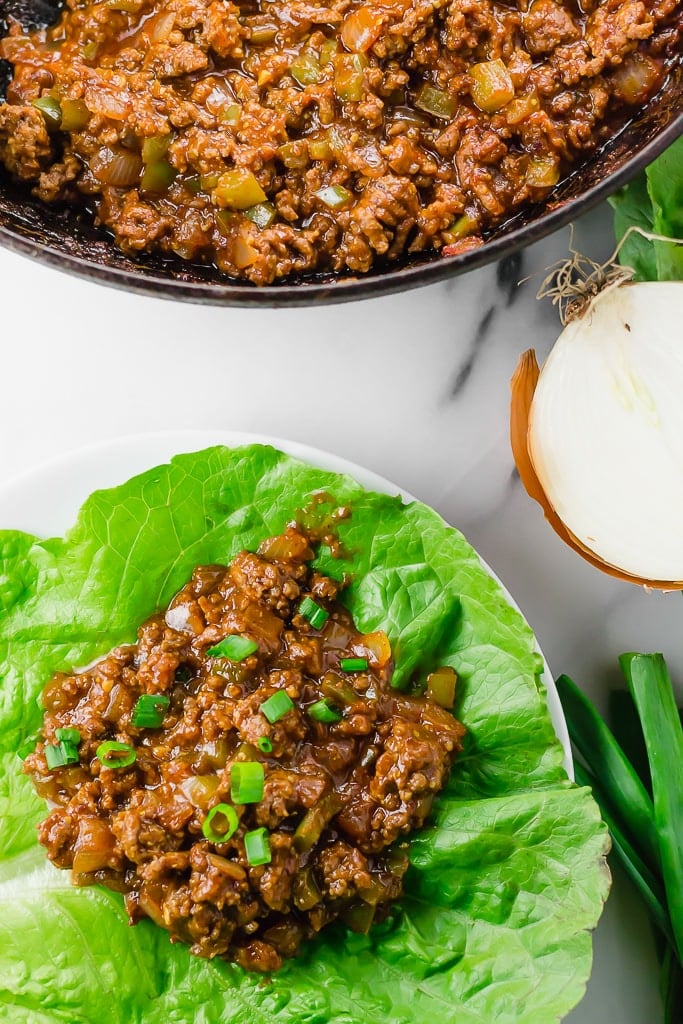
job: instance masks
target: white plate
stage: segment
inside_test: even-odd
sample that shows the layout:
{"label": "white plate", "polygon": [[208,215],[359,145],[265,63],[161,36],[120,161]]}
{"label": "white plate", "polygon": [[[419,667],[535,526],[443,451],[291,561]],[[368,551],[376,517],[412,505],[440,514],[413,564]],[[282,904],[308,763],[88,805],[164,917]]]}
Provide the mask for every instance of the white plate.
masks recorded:
{"label": "white plate", "polygon": [[[220,444],[232,447],[254,443],[269,444],[301,460],[326,470],[351,476],[367,489],[402,497],[407,502],[418,499],[375,473],[329,453],[306,445],[277,438],[247,433],[196,430],[124,436],[113,441],[88,447],[69,453],[20,475],[0,486],[0,529],[18,529],[43,537],[62,535],[73,523],[80,507],[93,490],[117,486],[133,476],[168,460],[174,455]],[[546,688],[549,712],[557,735],[565,750],[564,765],[569,775],[574,778],[569,737],[559,698],[546,659],[542,680]],[[480,558],[484,568],[500,585],[510,605],[520,611],[512,597],[489,566]]]}

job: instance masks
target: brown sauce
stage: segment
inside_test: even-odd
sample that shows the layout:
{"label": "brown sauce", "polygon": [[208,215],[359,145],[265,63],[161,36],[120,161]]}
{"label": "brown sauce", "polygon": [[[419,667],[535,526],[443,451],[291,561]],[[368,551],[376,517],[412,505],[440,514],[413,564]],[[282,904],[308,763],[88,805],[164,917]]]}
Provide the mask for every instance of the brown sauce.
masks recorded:
{"label": "brown sauce", "polygon": [[[264,541],[258,553],[240,552],[229,566],[200,566],[165,611],[141,624],[136,643],[122,646],[82,672],[57,675],[45,689],[43,739],[24,763],[39,793],[54,805],[38,834],[55,865],[72,869],[76,885],[100,883],[124,893],[131,923],[148,916],[199,956],[231,959],[249,970],[271,971],[337,917],[358,931],[367,931],[401,894],[409,833],[423,824],[461,746],[464,727],[430,696],[408,696],[392,688],[391,648],[384,633],[361,634],[338,599],[340,584],[311,568],[311,537],[294,525],[281,536]],[[242,773],[256,790],[244,792]]]}

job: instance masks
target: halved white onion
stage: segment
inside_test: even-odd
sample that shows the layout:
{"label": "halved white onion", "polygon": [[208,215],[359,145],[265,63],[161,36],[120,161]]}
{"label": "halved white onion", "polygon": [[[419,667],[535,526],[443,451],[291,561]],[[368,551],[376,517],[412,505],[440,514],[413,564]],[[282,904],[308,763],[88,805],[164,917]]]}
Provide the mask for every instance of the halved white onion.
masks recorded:
{"label": "halved white onion", "polygon": [[598,294],[583,314],[565,327],[540,373],[532,352],[523,356],[513,382],[511,434],[515,459],[528,492],[542,505],[551,524],[568,543],[599,568],[625,579],[663,589],[683,589],[683,282],[621,283]]}

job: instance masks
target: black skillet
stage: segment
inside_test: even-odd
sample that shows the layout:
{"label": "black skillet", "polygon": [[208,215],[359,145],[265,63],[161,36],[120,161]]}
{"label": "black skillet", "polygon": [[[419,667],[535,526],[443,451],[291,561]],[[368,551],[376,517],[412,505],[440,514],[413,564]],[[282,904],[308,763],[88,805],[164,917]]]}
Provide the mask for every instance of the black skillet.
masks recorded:
{"label": "black skillet", "polygon": [[[172,299],[218,305],[263,306],[302,306],[371,298],[440,281],[506,256],[577,218],[625,183],[683,133],[683,69],[674,68],[664,88],[622,130],[559,185],[548,202],[520,211],[489,234],[483,247],[451,258],[432,252],[398,262],[379,264],[368,275],[313,275],[260,288],[226,278],[213,268],[161,256],[130,258],[116,249],[104,231],[95,228],[87,211],[42,205],[0,171],[0,244],[59,269],[104,284]],[[46,0],[0,0],[0,36],[5,32],[7,16],[19,20],[26,29],[55,21],[59,6]],[[0,96],[6,86],[9,68],[0,61]]]}

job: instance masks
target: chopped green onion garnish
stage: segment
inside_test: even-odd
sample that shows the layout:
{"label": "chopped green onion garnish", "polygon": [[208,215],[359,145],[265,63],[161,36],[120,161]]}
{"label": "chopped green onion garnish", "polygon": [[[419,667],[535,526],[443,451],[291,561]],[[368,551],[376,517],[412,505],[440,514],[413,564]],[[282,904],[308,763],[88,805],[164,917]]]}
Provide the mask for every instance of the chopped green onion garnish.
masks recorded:
{"label": "chopped green onion garnish", "polygon": [[99,745],[96,752],[96,756],[104,766],[113,769],[127,768],[134,763],[136,759],[136,754],[133,748],[127,744],[116,741],[108,741]]}
{"label": "chopped green onion garnish", "polygon": [[273,746],[271,740],[266,736],[260,736],[257,741],[257,745],[259,750],[264,753],[269,753],[273,751]]}
{"label": "chopped green onion garnish", "polygon": [[138,699],[132,712],[131,723],[134,728],[159,728],[162,724],[165,712],[169,705],[170,699],[167,695],[157,694],[143,694]]}
{"label": "chopped green onion garnish", "polygon": [[325,723],[333,723],[339,721],[343,717],[341,712],[330,704],[328,700],[324,698],[307,707],[307,713],[313,720]]}
{"label": "chopped green onion garnish", "polygon": [[47,95],[33,100],[32,105],[42,113],[48,127],[54,130],[59,129],[61,124],[62,114],[61,106],[58,100],[51,96]]}
{"label": "chopped green onion garnish", "polygon": [[81,742],[81,736],[78,730],[71,728],[59,728],[55,730],[55,736],[57,740],[76,746]]}
{"label": "chopped green onion garnish", "polygon": [[66,742],[62,741],[55,745],[45,745],[45,755],[48,768],[50,770],[79,762],[79,756],[77,751],[74,746]]}
{"label": "chopped green onion garnish", "polygon": [[253,866],[263,865],[268,863],[272,860],[268,832],[264,827],[245,833],[244,839],[245,851],[248,863]]}
{"label": "chopped green onion garnish", "polygon": [[367,658],[356,657],[352,658],[341,658],[339,664],[342,671],[349,672],[357,672],[366,671],[368,668],[368,662]]}
{"label": "chopped green onion garnish", "polygon": [[239,826],[239,818],[233,806],[222,803],[212,808],[207,815],[202,825],[202,833],[207,840],[216,844],[225,842],[231,838]]}
{"label": "chopped green onion garnish", "polygon": [[329,616],[328,612],[309,597],[307,596],[299,603],[298,611],[314,628],[319,629],[323,627]]}
{"label": "chopped green onion garnish", "polygon": [[264,766],[259,762],[242,761],[233,763],[230,770],[231,796],[235,803],[240,804],[257,803],[262,799],[264,790]]}
{"label": "chopped green onion garnish", "polygon": [[271,724],[276,722],[292,710],[294,703],[284,690],[279,690],[260,705],[260,710]]}
{"label": "chopped green onion garnish", "polygon": [[258,650],[258,644],[247,637],[240,635],[230,635],[222,640],[216,645],[208,649],[207,653],[210,657],[221,658],[226,658],[232,661],[239,662],[243,660]]}

